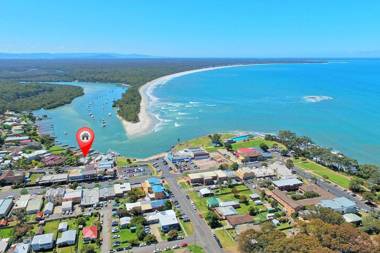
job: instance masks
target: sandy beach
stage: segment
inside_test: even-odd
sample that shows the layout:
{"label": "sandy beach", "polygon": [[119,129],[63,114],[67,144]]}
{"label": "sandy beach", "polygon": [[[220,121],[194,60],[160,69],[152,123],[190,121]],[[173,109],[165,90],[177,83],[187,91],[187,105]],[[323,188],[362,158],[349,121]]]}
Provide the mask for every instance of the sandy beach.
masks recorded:
{"label": "sandy beach", "polygon": [[139,119],[140,121],[136,123],[129,122],[125,120],[118,116],[121,121],[128,136],[130,138],[141,136],[149,133],[153,130],[155,126],[159,121],[159,119],[149,111],[150,104],[158,99],[152,95],[153,91],[157,86],[162,85],[174,78],[194,73],[208,71],[225,68],[233,67],[246,66],[239,63],[239,65],[230,65],[214,67],[210,67],[180,72],[160,77],[149,82],[138,88],[142,98],[140,106]]}

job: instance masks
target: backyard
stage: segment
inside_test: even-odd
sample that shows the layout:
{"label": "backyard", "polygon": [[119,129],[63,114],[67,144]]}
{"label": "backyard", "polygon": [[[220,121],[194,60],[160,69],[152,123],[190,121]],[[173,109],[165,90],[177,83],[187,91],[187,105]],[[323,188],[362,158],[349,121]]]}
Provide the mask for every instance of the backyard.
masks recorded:
{"label": "backyard", "polygon": [[281,144],[274,141],[265,140],[264,138],[260,137],[256,137],[248,141],[243,141],[232,144],[232,149],[235,151],[240,148],[259,147],[263,143],[267,145],[270,149],[273,145],[273,144],[277,144],[279,148],[284,149],[286,149],[284,145]]}

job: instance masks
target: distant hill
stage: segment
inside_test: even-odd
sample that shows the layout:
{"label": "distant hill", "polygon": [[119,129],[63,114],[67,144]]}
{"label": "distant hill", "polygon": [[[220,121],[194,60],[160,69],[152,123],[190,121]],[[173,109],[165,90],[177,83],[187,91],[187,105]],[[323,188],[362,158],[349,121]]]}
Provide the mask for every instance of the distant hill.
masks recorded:
{"label": "distant hill", "polygon": [[156,58],[150,55],[136,54],[127,54],[105,53],[0,53],[0,59],[129,59],[152,58]]}

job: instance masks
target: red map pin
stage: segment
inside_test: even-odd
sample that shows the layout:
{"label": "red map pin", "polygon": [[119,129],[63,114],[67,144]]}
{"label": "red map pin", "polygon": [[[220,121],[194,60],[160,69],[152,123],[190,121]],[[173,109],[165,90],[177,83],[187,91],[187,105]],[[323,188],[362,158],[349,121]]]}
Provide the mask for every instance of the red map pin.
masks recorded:
{"label": "red map pin", "polygon": [[84,157],[86,157],[90,149],[95,138],[94,132],[91,128],[85,127],[83,127],[78,130],[76,134],[76,138],[79,146],[82,152]]}

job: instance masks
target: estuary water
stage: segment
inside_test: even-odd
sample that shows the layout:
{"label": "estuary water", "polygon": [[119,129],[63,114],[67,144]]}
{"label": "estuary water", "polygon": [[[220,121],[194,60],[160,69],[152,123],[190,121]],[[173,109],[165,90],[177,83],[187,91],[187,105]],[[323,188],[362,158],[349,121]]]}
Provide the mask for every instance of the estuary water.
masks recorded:
{"label": "estuary water", "polygon": [[[282,129],[290,130],[302,135],[310,136],[315,142],[342,152],[360,161],[380,164],[380,60],[336,60],[323,64],[279,64],[255,65],[201,72],[175,78],[156,88],[152,95],[156,98],[150,110],[161,120],[152,133],[128,140],[121,124],[118,120],[112,107],[112,101],[120,97],[125,88],[120,85],[92,83],[72,83],[85,88],[85,95],[74,100],[72,104],[42,112],[47,114],[53,123],[55,136],[62,142],[75,145],[74,134],[77,128],[84,124],[93,127],[96,132],[95,148],[103,151],[112,150],[135,157],[144,157],[167,150],[179,140],[183,140],[218,131],[240,131],[275,132]],[[93,103],[92,108],[96,120],[92,119],[87,113],[89,103]],[[100,120],[106,118],[107,126],[102,128]]]}

